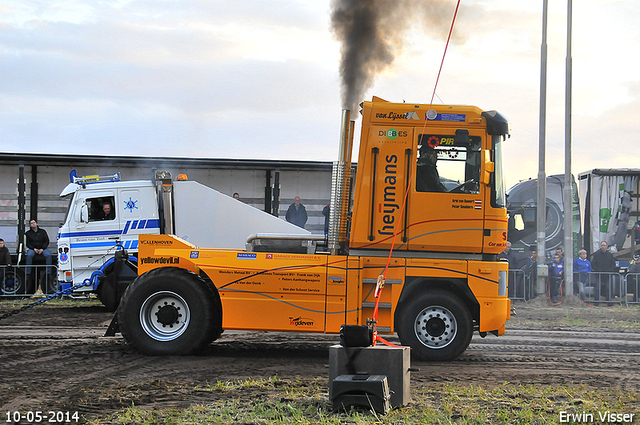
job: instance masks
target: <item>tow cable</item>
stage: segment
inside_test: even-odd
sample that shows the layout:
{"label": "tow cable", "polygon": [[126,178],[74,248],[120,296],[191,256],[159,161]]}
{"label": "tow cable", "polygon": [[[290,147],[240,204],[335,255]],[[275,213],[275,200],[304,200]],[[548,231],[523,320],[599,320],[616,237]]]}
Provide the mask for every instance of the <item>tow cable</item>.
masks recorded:
{"label": "tow cable", "polygon": [[63,295],[69,295],[75,290],[82,287],[87,286],[93,285],[94,280],[104,276],[104,274],[99,270],[92,273],[90,277],[85,279],[82,283],[76,285],[54,293],[47,296],[36,301],[32,303],[22,307],[6,313],[0,316],[0,320],[2,320],[17,314],[28,309],[35,307],[44,303],[54,298],[60,297]]}

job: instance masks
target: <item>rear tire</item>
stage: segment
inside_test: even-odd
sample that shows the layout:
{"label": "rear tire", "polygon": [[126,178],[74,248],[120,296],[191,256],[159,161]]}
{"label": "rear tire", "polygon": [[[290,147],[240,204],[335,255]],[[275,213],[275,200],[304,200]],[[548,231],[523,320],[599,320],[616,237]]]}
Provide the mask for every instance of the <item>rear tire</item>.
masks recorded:
{"label": "rear tire", "polygon": [[187,270],[167,267],[152,270],[138,277],[125,291],[117,311],[121,333],[128,343],[141,353],[151,355],[189,355],[201,350],[213,340],[221,326],[221,304],[213,297],[213,292],[201,278]]}
{"label": "rear tire", "polygon": [[101,279],[96,292],[98,298],[110,313],[117,310],[120,301],[117,297],[116,290],[116,284],[114,276],[112,276],[114,265],[109,265],[105,270],[105,277]]}
{"label": "rear tire", "polygon": [[[97,289],[96,294],[98,298],[103,304],[109,312],[113,312],[117,310],[118,306],[126,288],[122,288],[122,276],[120,276],[121,283],[118,283],[118,279],[115,275],[115,271],[116,263],[113,263],[105,268],[104,273],[105,277],[100,279],[100,283]],[[126,261],[137,266],[137,263],[133,261],[130,256],[130,259]],[[135,270],[130,266],[128,267],[132,270]],[[130,278],[133,282],[133,277]]]}
{"label": "rear tire", "polygon": [[398,320],[397,333],[403,345],[409,345],[412,349],[412,355],[420,360],[433,361],[447,361],[456,359],[466,350],[471,340],[473,330],[470,312],[464,304],[455,296],[445,291],[432,291],[407,302],[404,306]]}
{"label": "rear tire", "polygon": [[4,270],[4,279],[0,278],[0,294],[4,297],[12,297],[23,296],[26,292],[26,277],[22,268],[5,267]]}

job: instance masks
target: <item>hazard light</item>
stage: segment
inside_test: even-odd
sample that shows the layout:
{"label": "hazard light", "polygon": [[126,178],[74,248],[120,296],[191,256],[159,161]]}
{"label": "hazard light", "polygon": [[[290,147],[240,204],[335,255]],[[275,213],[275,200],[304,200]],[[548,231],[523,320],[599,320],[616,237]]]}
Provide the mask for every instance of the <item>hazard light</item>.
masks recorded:
{"label": "hazard light", "polygon": [[180,181],[187,181],[188,179],[187,175],[185,174],[180,174],[177,176],[177,180]]}

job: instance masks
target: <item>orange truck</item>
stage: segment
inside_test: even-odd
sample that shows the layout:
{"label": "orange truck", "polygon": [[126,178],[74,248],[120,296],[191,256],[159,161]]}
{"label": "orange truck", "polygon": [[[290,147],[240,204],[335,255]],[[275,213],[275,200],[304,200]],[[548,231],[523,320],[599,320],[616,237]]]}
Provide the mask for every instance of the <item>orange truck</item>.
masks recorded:
{"label": "orange truck", "polygon": [[351,155],[354,127],[349,111],[343,111],[339,159],[334,163],[329,235],[265,234],[248,235],[245,250],[201,248],[172,235],[139,235],[139,275],[127,289],[117,310],[118,325],[125,340],[140,352],[153,355],[191,354],[213,342],[225,330],[308,332],[338,334],[342,324],[363,325],[374,315],[376,281],[386,271],[385,287],[379,298],[378,334],[397,334],[402,344],[411,347],[414,358],[425,360],[453,360],[467,349],[473,333],[503,335],[512,309],[507,294],[508,263],[496,259],[507,243],[507,222],[501,146],[509,135],[509,122],[499,113],[470,106],[458,106],[391,103],[376,97],[361,104],[362,124],[356,179],[352,178]]}

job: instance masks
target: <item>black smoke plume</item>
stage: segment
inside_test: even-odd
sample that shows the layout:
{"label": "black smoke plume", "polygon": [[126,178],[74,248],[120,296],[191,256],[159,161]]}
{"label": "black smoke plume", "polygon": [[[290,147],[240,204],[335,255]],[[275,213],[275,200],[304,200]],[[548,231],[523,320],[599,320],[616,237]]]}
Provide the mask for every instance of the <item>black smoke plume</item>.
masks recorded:
{"label": "black smoke plume", "polygon": [[340,71],[342,82],[342,98],[343,108],[354,110],[363,99],[366,91],[373,83],[378,74],[393,63],[394,58],[403,45],[403,35],[409,26],[416,23],[423,23],[428,32],[433,32],[445,40],[455,6],[451,0],[332,0],[331,26],[341,44],[341,58]]}

